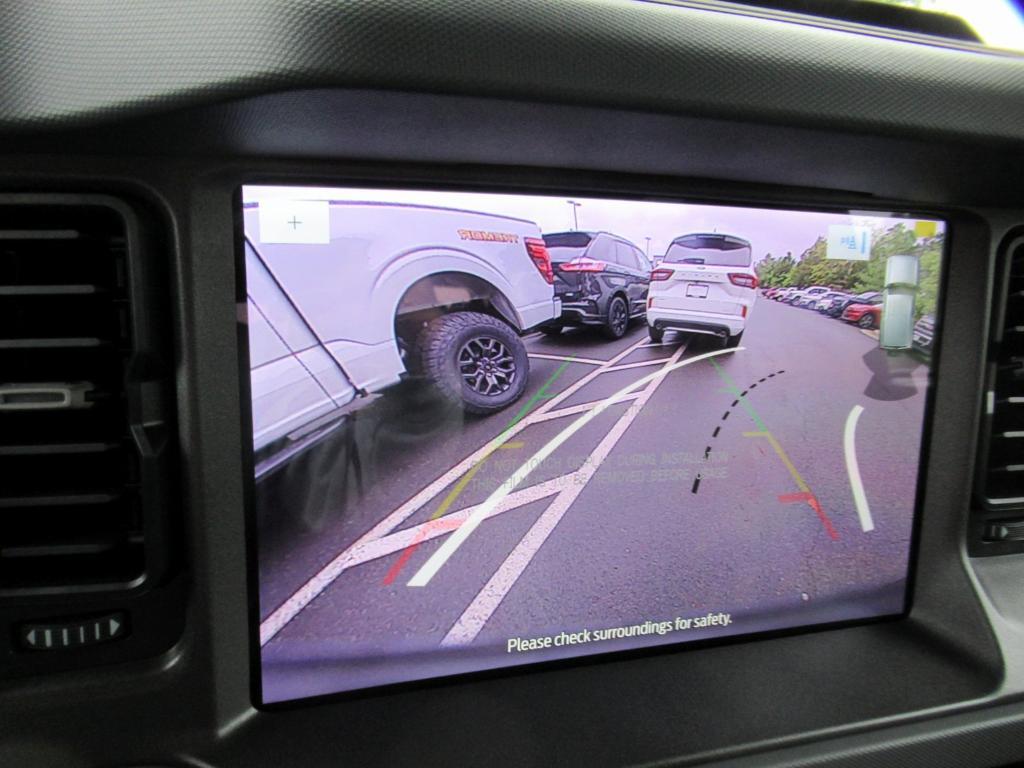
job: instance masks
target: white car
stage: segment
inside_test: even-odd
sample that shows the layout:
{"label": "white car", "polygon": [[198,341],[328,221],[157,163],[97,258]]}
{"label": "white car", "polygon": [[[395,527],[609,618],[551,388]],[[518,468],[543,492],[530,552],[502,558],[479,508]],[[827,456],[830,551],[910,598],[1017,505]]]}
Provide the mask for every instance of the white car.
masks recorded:
{"label": "white car", "polygon": [[749,242],[741,238],[724,234],[693,233],[676,238],[651,274],[647,314],[648,329],[652,340],[660,342],[666,329],[717,335],[730,347],[738,346],[756,298],[759,281],[752,267],[752,248]]}
{"label": "white car", "polygon": [[849,294],[838,292],[829,292],[822,296],[814,303],[813,308],[820,312],[825,312],[832,308],[833,304],[838,301],[849,298]]}
{"label": "white car", "polygon": [[429,380],[442,395],[474,414],[490,414],[515,402],[524,391],[530,367],[521,335],[562,315],[554,294],[552,265],[538,226],[534,222],[495,215],[426,206],[354,202],[323,202],[321,233],[299,243],[276,222],[264,217],[279,216],[283,206],[251,203],[244,206],[245,257],[254,436],[256,450],[332,417],[358,395],[378,392],[412,372]]}
{"label": "white car", "polygon": [[829,287],[819,286],[812,286],[801,291],[791,303],[794,306],[806,308],[813,308],[817,301],[830,292]]}

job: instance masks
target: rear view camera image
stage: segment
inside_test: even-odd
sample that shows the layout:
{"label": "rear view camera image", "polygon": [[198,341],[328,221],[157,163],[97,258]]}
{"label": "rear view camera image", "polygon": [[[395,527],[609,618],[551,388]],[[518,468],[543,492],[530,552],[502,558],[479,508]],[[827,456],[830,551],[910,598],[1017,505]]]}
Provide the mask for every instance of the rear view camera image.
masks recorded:
{"label": "rear view camera image", "polygon": [[251,517],[257,549],[261,697],[266,703],[590,655],[904,613],[945,234],[944,223],[892,213],[798,211],[637,200],[416,190],[248,186],[242,196],[245,293],[239,312],[247,345],[254,475]]}

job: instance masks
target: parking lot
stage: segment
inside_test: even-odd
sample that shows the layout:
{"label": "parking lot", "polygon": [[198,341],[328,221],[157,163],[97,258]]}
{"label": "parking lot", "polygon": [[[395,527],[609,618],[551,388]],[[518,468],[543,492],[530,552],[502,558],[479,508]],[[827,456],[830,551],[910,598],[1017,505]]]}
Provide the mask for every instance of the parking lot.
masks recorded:
{"label": "parking lot", "polygon": [[[332,436],[261,481],[257,504],[264,697],[273,700],[384,682],[636,646],[637,637],[526,651],[508,649],[525,631],[547,635],[697,617],[685,634],[651,632],[643,642],[661,643],[901,611],[912,515],[928,367],[910,354],[887,355],[871,334],[825,316],[761,299],[753,308],[741,348],[678,366],[719,348],[711,337],[667,333],[662,344],[651,344],[642,321],[614,343],[585,330],[527,337],[531,371],[527,392],[513,407],[484,419],[433,406],[417,386],[405,383],[365,402]],[[640,385],[570,435],[513,488],[507,481],[570,426],[611,395],[672,365],[677,367]],[[422,571],[445,541],[482,509],[486,519],[430,574]],[[507,491],[496,504],[484,505],[503,486]]]}

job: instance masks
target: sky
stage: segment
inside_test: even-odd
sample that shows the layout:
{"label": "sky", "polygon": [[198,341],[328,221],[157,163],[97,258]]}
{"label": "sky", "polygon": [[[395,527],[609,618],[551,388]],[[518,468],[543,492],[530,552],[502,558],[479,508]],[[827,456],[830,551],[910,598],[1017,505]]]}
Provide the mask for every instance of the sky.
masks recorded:
{"label": "sky", "polygon": [[[628,239],[652,256],[662,256],[674,237],[695,232],[715,232],[738,236],[751,242],[756,262],[769,253],[779,258],[789,251],[797,258],[834,224],[851,224],[886,229],[895,222],[876,213],[856,215],[644,201],[580,197],[571,198],[581,204],[576,210],[580,230],[604,230]],[[565,196],[523,195],[393,189],[249,186],[244,189],[243,197],[246,203],[268,198],[290,198],[300,200],[351,200],[408,203],[465,209],[526,219],[537,223],[544,234],[573,230],[573,207]],[[906,221],[912,228],[913,220]]]}
{"label": "sky", "polygon": [[895,4],[912,5],[928,10],[938,11],[960,16],[976,31],[984,43],[992,47],[1021,51],[1024,50],[1024,19],[1013,4],[1007,0],[899,0]]}

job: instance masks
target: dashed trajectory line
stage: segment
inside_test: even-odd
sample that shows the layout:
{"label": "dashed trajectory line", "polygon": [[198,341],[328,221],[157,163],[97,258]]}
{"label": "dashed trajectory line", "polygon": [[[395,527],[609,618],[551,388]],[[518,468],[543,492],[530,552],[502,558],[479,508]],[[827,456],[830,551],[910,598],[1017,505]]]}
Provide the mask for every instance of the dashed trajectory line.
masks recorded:
{"label": "dashed trajectory line", "polygon": [[[833,541],[839,538],[834,526],[818,500],[780,444],[765,424],[763,420],[747,399],[748,393],[765,380],[763,379],[751,384],[747,389],[741,391],[730,376],[712,359],[711,364],[727,386],[726,391],[738,398],[733,402],[740,404],[757,427],[757,431],[743,432],[744,437],[763,438],[767,440],[789,473],[799,489],[799,494],[785,494],[778,497],[781,502],[806,501],[818,517],[827,534]],[[728,416],[728,410],[724,418]]]}
{"label": "dashed trajectory line", "polygon": [[[749,391],[757,386],[757,383],[765,383],[766,381],[784,373],[784,369],[768,374],[760,379],[745,390],[730,404],[730,409],[723,414],[722,421],[724,422],[733,408],[737,406],[742,398],[746,397]],[[694,479],[691,489],[691,494],[697,494],[699,490],[702,479],[702,472],[698,471]],[[711,437],[712,442],[716,439],[721,431],[722,425],[720,424],[714,428]],[[705,462],[709,459],[711,451],[711,445],[706,450],[704,458]],[[735,394],[735,387],[731,386],[725,390],[731,394]],[[724,373],[724,371],[719,370],[720,375]]]}

